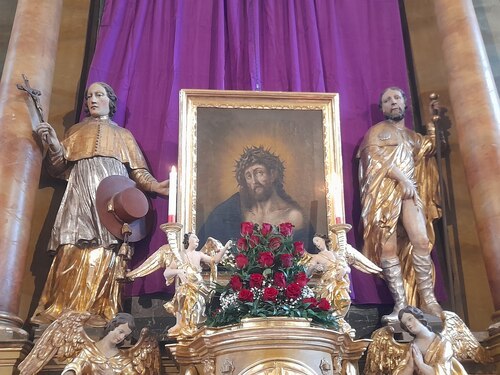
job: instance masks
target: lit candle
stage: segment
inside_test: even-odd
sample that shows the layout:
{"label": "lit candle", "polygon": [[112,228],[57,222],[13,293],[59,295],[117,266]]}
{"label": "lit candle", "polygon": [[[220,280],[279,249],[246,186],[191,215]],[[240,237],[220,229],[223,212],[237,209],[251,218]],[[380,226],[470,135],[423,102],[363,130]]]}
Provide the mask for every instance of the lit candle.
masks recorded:
{"label": "lit candle", "polygon": [[169,176],[169,190],[168,213],[168,223],[176,223],[176,212],[177,180],[177,174],[176,167],[172,166]]}
{"label": "lit candle", "polygon": [[333,173],[332,178],[332,185],[334,204],[334,209],[335,223],[337,224],[341,224],[342,222],[343,210],[343,202],[342,198],[341,189],[342,186],[340,177],[335,173]]}

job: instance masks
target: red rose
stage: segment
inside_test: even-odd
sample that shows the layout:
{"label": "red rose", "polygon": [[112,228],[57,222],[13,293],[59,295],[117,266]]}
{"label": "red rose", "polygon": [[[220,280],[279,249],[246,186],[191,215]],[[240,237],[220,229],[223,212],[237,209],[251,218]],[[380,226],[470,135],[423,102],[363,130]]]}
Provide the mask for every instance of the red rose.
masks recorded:
{"label": "red rose", "polygon": [[289,223],[283,223],[279,225],[279,227],[280,233],[284,236],[291,236],[293,231],[293,224]]}
{"label": "red rose", "polygon": [[317,306],[317,300],[314,298],[310,297],[302,300],[303,303],[306,304],[310,304],[308,308],[313,308]]}
{"label": "red rose", "polygon": [[249,245],[251,248],[256,247],[259,243],[259,237],[258,237],[255,235],[251,235],[249,239]]}
{"label": "red rose", "polygon": [[238,269],[242,269],[243,268],[247,265],[249,261],[247,257],[243,254],[238,254],[235,258],[236,266]]}
{"label": "red rose", "polygon": [[274,275],[273,282],[274,280],[274,285],[278,287],[285,288],[286,286],[286,282],[284,274],[281,272],[276,272]]}
{"label": "red rose", "polygon": [[288,268],[292,266],[293,264],[293,256],[290,254],[282,254],[280,257],[282,266],[285,268]]}
{"label": "red rose", "polygon": [[317,306],[320,310],[326,311],[330,310],[331,306],[328,300],[322,297]]}
{"label": "red rose", "polygon": [[272,253],[270,252],[261,252],[258,257],[258,261],[261,267],[265,268],[270,267],[274,264],[274,257]]}
{"label": "red rose", "polygon": [[272,225],[268,223],[263,223],[261,227],[261,232],[262,236],[266,237],[266,236],[272,232]]}
{"label": "red rose", "polygon": [[261,288],[263,283],[264,278],[262,274],[254,273],[250,275],[250,278],[249,282],[250,288],[256,287],[257,288]]}
{"label": "red rose", "polygon": [[300,286],[302,287],[306,286],[309,281],[309,279],[306,274],[307,273],[302,272],[298,272],[296,276],[294,281]]}
{"label": "red rose", "polygon": [[251,235],[253,232],[254,224],[250,222],[242,222],[240,226],[241,236],[245,237],[246,236]]}
{"label": "red rose", "polygon": [[301,294],[301,290],[302,288],[296,283],[292,283],[288,285],[285,292],[286,297],[292,299],[297,299]]}
{"label": "red rose", "polygon": [[238,291],[242,289],[242,281],[240,277],[235,275],[236,276],[232,276],[230,280],[230,284],[231,288],[235,291]]}
{"label": "red rose", "polygon": [[294,241],[294,255],[303,256],[305,252],[304,245],[304,243],[300,241],[296,241],[295,243]]}
{"label": "red rose", "polygon": [[278,290],[272,287],[268,287],[264,289],[263,297],[263,301],[275,301],[277,297],[278,293]]}
{"label": "red rose", "polygon": [[274,251],[278,249],[281,245],[281,238],[277,237],[272,237],[274,238],[271,238],[268,245],[270,249]]}
{"label": "red rose", "polygon": [[248,244],[246,239],[244,238],[239,238],[237,242],[237,247],[240,251],[244,251],[248,250]]}
{"label": "red rose", "polygon": [[246,302],[252,302],[254,297],[253,292],[247,289],[243,289],[239,292],[238,297],[238,299],[243,301]]}

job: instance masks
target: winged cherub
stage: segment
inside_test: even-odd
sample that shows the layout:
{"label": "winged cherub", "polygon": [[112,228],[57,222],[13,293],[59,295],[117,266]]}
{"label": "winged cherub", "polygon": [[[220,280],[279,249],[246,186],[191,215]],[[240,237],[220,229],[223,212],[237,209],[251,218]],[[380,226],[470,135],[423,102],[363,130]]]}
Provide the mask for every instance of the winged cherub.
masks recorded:
{"label": "winged cherub", "polygon": [[372,342],[368,349],[365,370],[365,375],[387,374],[402,375],[423,374],[458,375],[467,373],[459,361],[469,358],[482,363],[493,361],[490,356],[473,335],[463,321],[454,312],[444,311],[441,317],[443,321],[443,330],[439,333],[435,333],[428,324],[421,309],[411,306],[407,306],[399,311],[398,316],[401,328],[414,337],[410,343],[398,343],[393,339],[394,327],[388,326],[378,329],[372,335]]}
{"label": "winged cherub", "polygon": [[158,269],[163,268],[166,284],[170,285],[175,282],[175,293],[172,299],[164,305],[167,311],[176,317],[176,324],[168,330],[168,337],[187,337],[192,336],[206,319],[205,310],[206,304],[214,290],[211,285],[204,282],[202,275],[202,262],[211,266],[211,281],[215,281],[217,268],[216,267],[226,252],[232,245],[231,239],[223,246],[219,240],[209,237],[201,250],[197,251],[199,240],[195,233],[185,233],[183,239],[183,251],[179,251],[179,247],[177,243],[177,236],[167,230],[168,244],[162,246],[143,263],[137,268],[127,274],[127,278],[132,279],[145,276]]}
{"label": "winged cherub", "polygon": [[117,374],[132,375],[144,374],[149,375],[158,374],[160,370],[160,355],[157,341],[149,334],[147,328],[143,329],[137,343],[132,347],[125,349],[119,348],[135,327],[134,319],[132,315],[125,313],[119,313],[106,325],[104,337],[95,342],[86,335],[83,326],[91,317],[91,313],[84,313],[69,311],[61,316],[48,326],[30,353],[19,366],[20,375],[30,375],[38,373],[53,357],[59,361],[68,362],[61,374],[88,375],[92,374],[103,375]]}
{"label": "winged cherub", "polygon": [[325,235],[316,234],[313,238],[313,243],[319,251],[317,254],[312,254],[304,258],[308,277],[316,273],[321,273],[321,278],[315,289],[317,296],[327,299],[341,317],[344,317],[347,313],[351,303],[350,294],[350,282],[349,275],[351,271],[350,266],[351,265],[363,272],[377,274],[382,270],[350,245],[339,240],[339,244],[335,250],[330,249],[330,239]]}

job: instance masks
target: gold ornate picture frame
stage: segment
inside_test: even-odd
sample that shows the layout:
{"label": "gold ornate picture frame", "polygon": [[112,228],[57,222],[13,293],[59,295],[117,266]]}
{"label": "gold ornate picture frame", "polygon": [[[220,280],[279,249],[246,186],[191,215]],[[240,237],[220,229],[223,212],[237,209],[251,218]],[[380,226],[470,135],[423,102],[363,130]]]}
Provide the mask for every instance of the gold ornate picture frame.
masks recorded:
{"label": "gold ornate picture frame", "polygon": [[[276,155],[284,164],[284,189],[302,208],[304,215],[315,232],[327,234],[336,222],[344,222],[343,187],[340,125],[339,120],[339,98],[337,93],[307,93],[199,90],[190,89],[180,91],[179,170],[178,201],[178,220],[186,231],[198,233],[213,210],[238,192],[239,187],[235,175],[236,162],[247,147],[262,146]],[[214,233],[205,234],[225,242]],[[229,237],[239,238],[239,231]]]}

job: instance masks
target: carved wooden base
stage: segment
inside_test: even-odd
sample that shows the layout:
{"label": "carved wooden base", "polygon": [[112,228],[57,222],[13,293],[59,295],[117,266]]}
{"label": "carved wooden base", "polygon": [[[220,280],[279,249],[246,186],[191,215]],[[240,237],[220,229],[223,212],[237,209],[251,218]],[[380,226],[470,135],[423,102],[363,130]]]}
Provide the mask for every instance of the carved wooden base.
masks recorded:
{"label": "carved wooden base", "polygon": [[307,319],[277,318],[257,318],[245,319],[241,324],[215,329],[205,328],[191,340],[182,341],[176,344],[167,345],[180,368],[180,374],[189,374],[212,375],[218,374],[229,375],[280,374],[320,375],[339,374],[358,374],[358,362],[371,340],[353,340],[349,335],[318,327],[312,326]]}

